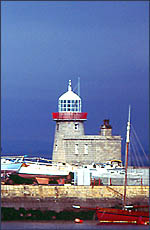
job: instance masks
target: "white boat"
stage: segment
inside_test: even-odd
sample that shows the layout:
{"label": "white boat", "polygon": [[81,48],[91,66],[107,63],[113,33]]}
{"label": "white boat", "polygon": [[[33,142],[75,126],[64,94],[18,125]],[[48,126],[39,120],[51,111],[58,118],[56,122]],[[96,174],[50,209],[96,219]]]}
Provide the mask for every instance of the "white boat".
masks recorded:
{"label": "white boat", "polygon": [[48,184],[51,178],[60,179],[60,180],[59,183],[61,184],[65,183],[61,179],[66,178],[71,179],[70,176],[70,172],[74,172],[75,168],[77,168],[77,166],[69,165],[71,164],[59,162],[55,163],[48,159],[40,158],[38,157],[28,158],[24,156],[8,156],[6,157],[2,157],[1,160],[1,169],[2,169],[1,173],[1,177],[5,177],[6,179],[6,169],[7,171],[7,176],[9,176],[13,171],[15,178],[17,174],[17,176],[25,179],[32,179],[40,184]]}
{"label": "white boat", "polygon": [[[91,181],[92,180],[100,180],[103,185],[111,185],[109,184],[118,185],[122,185],[124,184],[125,172],[125,167],[122,166],[122,161],[118,160],[112,160],[105,163],[98,164],[94,163],[90,165],[85,165],[79,168],[76,172],[78,178],[78,173],[79,175],[82,169],[83,171],[83,176],[84,178],[90,174]],[[142,172],[140,173],[135,172],[132,170],[128,169],[128,184],[131,185],[136,185],[141,183],[141,178],[143,174]]]}
{"label": "white boat", "polygon": [[50,179],[53,178],[59,179],[60,178],[69,178],[69,173],[74,171],[74,167],[68,164],[59,163],[55,164],[54,163],[50,164],[50,163],[30,162],[23,163],[17,174],[19,176],[23,178],[32,179],[36,179],[37,183],[48,184]]}

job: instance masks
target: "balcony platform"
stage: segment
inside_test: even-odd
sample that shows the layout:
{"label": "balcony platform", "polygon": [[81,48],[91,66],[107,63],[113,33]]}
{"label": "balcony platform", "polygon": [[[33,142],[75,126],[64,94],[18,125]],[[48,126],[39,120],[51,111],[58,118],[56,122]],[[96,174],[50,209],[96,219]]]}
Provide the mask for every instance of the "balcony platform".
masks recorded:
{"label": "balcony platform", "polygon": [[82,120],[85,121],[83,120],[87,120],[87,113],[85,112],[76,112],[78,113],[74,112],[54,112],[56,113],[52,113],[53,120],[80,120],[78,121]]}

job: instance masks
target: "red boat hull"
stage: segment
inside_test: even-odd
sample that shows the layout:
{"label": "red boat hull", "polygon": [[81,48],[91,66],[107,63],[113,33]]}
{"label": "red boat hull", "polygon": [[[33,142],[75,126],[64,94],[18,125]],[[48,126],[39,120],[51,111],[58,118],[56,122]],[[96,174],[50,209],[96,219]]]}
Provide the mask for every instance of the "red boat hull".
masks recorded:
{"label": "red boat hull", "polygon": [[18,173],[17,175],[23,178],[30,179],[37,178],[35,177],[42,178],[50,178],[48,179],[53,178],[61,178],[59,177],[64,178],[68,176],[66,176],[62,175],[64,176],[60,175],[48,175],[36,174],[32,174]]}
{"label": "red boat hull", "polygon": [[148,224],[149,222],[149,212],[138,211],[126,210],[117,209],[109,208],[98,208],[96,211],[97,216],[99,220],[101,223],[108,222],[112,222],[116,223],[118,222],[127,223],[144,224]]}

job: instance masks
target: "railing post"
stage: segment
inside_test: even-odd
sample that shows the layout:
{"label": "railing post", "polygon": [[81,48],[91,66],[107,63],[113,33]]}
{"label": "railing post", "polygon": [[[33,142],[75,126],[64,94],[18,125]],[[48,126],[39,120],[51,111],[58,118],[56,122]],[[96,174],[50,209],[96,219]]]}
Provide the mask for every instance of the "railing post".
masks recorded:
{"label": "railing post", "polygon": [[95,185],[95,177],[94,179],[94,187]]}
{"label": "railing post", "polygon": [[99,187],[101,185],[100,181],[100,177],[99,180]]}
{"label": "railing post", "polygon": [[141,187],[143,184],[142,175],[141,178]]}
{"label": "railing post", "polygon": [[92,177],[91,180],[90,184],[92,187]]}
{"label": "railing post", "polygon": [[110,187],[112,185],[111,181],[111,177],[110,180]]}

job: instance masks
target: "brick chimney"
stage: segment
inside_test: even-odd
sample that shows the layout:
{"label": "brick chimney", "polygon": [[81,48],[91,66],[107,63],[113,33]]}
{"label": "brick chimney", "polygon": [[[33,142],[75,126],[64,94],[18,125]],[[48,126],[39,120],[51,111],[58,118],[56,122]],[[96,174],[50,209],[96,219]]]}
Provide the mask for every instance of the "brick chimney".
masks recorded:
{"label": "brick chimney", "polygon": [[112,136],[112,128],[110,124],[109,125],[109,121],[110,120],[106,119],[103,121],[104,123],[105,124],[101,125],[100,130],[100,135],[105,136]]}

